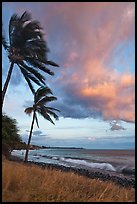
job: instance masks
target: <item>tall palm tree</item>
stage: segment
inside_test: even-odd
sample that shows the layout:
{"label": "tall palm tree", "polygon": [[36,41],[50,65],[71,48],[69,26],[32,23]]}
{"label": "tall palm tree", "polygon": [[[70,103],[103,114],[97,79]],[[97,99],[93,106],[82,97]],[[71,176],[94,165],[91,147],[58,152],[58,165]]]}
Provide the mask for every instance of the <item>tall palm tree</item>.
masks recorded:
{"label": "tall palm tree", "polygon": [[50,69],[45,66],[50,65],[58,67],[59,67],[55,62],[47,60],[47,54],[49,50],[47,46],[47,44],[43,37],[42,27],[41,27],[39,22],[35,20],[32,21],[31,15],[26,10],[22,15],[21,17],[16,14],[13,14],[10,19],[9,24],[9,44],[6,40],[4,33],[2,33],[2,42],[3,46],[6,50],[8,53],[8,57],[11,64],[8,73],[7,78],[4,85],[2,93],[2,105],[3,107],[3,102],[11,76],[14,65],[15,64],[17,65],[23,75],[29,86],[33,94],[35,93],[32,82],[33,82],[40,86],[45,84],[45,77],[39,72],[37,72],[42,70],[42,71],[50,75],[54,75],[54,73]]}
{"label": "tall palm tree", "polygon": [[25,113],[30,115],[33,111],[33,116],[31,126],[28,142],[26,150],[25,158],[25,162],[27,162],[28,158],[28,154],[30,146],[30,142],[31,140],[32,134],[34,123],[35,120],[38,127],[39,128],[38,120],[37,117],[37,113],[38,113],[46,119],[50,121],[51,123],[55,125],[53,121],[50,116],[53,116],[57,121],[58,117],[57,114],[53,111],[58,111],[60,110],[50,107],[47,106],[47,103],[57,100],[57,98],[53,96],[48,96],[49,94],[53,95],[51,90],[46,86],[42,86],[35,92],[34,97],[34,103],[32,107],[29,107],[25,109]]}

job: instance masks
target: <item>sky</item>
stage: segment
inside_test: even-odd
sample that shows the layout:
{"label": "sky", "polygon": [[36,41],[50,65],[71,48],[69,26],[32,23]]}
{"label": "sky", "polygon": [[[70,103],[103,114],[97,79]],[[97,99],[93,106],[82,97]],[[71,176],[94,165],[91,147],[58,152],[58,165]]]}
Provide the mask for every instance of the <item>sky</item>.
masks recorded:
{"label": "sky", "polygon": [[[50,66],[50,69],[56,74],[52,76],[45,75],[46,79],[46,83],[51,89],[58,100],[49,105],[60,110],[59,116],[59,120],[55,121],[55,126],[48,121],[39,116],[39,129],[34,125],[32,140],[32,144],[48,146],[69,146],[96,149],[127,149],[134,148],[135,140],[135,2],[2,2],[2,19],[7,40],[8,38],[8,24],[11,16],[15,13],[22,15],[25,10],[30,12],[33,20],[38,20],[43,28],[45,35],[44,36],[50,50],[48,54],[48,59],[57,63],[61,67],[57,68]],[[21,74],[19,69],[15,65],[4,103],[3,112],[17,120],[20,133],[23,141],[27,141],[32,118],[24,113],[25,108],[33,104],[33,96]],[[2,85],[4,84],[10,64],[5,50],[2,47]]]}

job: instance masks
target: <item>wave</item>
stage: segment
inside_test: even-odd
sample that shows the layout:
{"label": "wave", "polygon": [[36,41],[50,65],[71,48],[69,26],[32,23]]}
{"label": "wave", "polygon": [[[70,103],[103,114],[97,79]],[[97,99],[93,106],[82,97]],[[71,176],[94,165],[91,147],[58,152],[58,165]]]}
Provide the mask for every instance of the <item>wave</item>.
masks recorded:
{"label": "wave", "polygon": [[82,165],[88,167],[100,169],[112,171],[115,171],[123,174],[127,174],[132,175],[130,174],[135,174],[135,168],[131,168],[128,166],[119,166],[115,167],[111,164],[106,162],[102,162],[100,163],[88,161],[87,159],[85,160],[81,159],[83,158],[72,157],[74,158],[70,157],[65,157],[53,156],[49,156],[44,154],[44,155],[39,154],[35,154],[35,156],[44,157],[51,160],[52,161],[60,161],[59,164],[70,166],[74,166],[75,164],[75,167],[79,165]]}
{"label": "wave", "polygon": [[81,165],[87,166],[93,168],[105,169],[104,170],[116,171],[116,170],[111,164],[107,163],[98,163],[88,162],[84,160],[74,159],[66,159],[63,157],[61,157],[60,160],[63,161],[70,163]]}
{"label": "wave", "polygon": [[[62,157],[58,155],[49,155],[43,154],[36,152],[30,150],[29,155],[29,160],[37,161],[41,162],[42,161],[46,163],[51,163],[55,164],[68,166],[72,167],[91,168],[95,168],[105,170],[118,172],[124,174],[131,175],[135,174],[135,168],[131,167],[128,165],[117,165],[113,166],[113,165],[109,163],[104,161],[94,160],[92,158],[92,162],[91,160],[78,157]],[[23,158],[24,156],[25,150],[13,150],[12,153],[12,155],[18,156]]]}
{"label": "wave", "polygon": [[119,172],[125,175],[135,175],[135,168],[127,166],[122,166],[124,167],[117,167],[117,172]]}

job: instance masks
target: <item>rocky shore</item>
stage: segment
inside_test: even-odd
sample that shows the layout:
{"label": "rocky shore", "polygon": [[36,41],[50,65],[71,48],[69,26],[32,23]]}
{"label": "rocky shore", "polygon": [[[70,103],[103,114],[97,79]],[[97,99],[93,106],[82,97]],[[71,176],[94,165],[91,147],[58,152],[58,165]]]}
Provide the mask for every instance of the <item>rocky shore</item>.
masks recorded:
{"label": "rocky shore", "polygon": [[[54,164],[50,164],[42,162],[40,162],[28,161],[27,164],[34,164],[43,168],[47,168],[54,169],[67,172],[73,172],[77,174],[85,176],[92,179],[99,179],[103,181],[110,181],[115,182],[115,183],[124,187],[130,187],[135,188],[135,178],[132,176],[126,176],[122,174],[118,174],[115,172],[110,172],[102,170],[96,169],[88,169],[80,168],[68,167],[61,165]],[[20,158],[15,156],[11,156],[10,159],[10,160],[14,161],[23,162]]]}

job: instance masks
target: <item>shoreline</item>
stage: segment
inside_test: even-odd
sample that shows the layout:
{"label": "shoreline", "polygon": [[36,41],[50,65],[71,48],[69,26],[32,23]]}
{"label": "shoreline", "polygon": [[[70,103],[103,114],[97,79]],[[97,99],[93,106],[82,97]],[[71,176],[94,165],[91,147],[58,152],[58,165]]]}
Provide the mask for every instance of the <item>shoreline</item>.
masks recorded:
{"label": "shoreline", "polygon": [[61,165],[49,163],[39,162],[29,161],[26,163],[24,163],[23,159],[19,158],[21,157],[11,155],[9,159],[8,160],[12,161],[19,162],[23,163],[27,165],[36,165],[44,169],[45,168],[58,170],[68,172],[72,172],[79,175],[89,177],[87,178],[94,179],[99,179],[103,181],[110,181],[115,183],[124,187],[128,187],[135,188],[135,177],[131,176],[126,176],[122,174],[119,174],[115,172],[112,172],[100,169],[86,169],[83,167],[80,168],[68,167]]}

